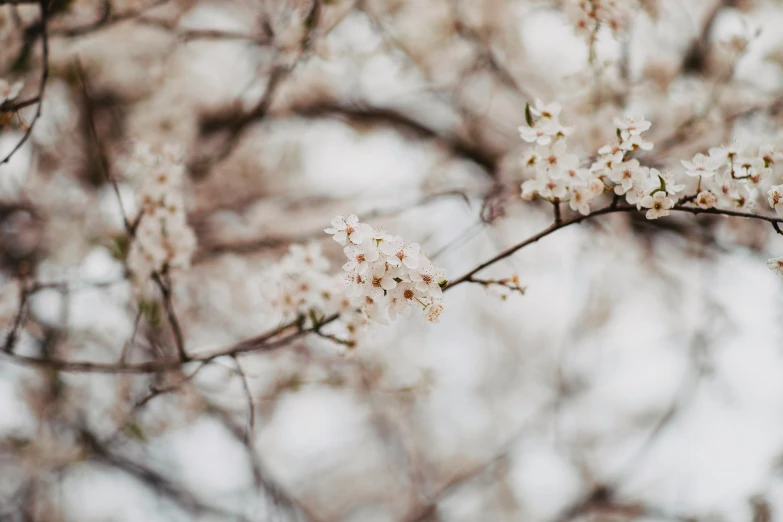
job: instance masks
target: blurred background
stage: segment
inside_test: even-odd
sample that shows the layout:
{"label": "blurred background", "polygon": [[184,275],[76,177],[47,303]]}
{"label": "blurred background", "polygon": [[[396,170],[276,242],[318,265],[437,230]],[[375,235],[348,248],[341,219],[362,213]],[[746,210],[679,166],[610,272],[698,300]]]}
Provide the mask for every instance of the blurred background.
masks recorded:
{"label": "blurred background", "polygon": [[[680,160],[735,139],[752,146],[783,145],[780,129],[783,79],[783,3],[770,0],[212,0],[0,1],[0,79],[24,85],[16,98],[0,105],[0,159],[21,145],[0,168],[0,341],[17,355],[0,354],[0,521],[466,521],[783,521],[783,295],[780,278],[765,268],[766,257],[783,255],[783,242],[768,225],[714,216],[674,216],[652,222],[635,215],[605,216],[562,230],[486,271],[488,277],[518,275],[527,292],[504,296],[472,284],[448,292],[442,321],[432,326],[414,317],[368,331],[355,350],[312,336],[272,351],[213,360],[210,364],[140,375],[64,371],[17,356],[102,362],[149,359],[175,350],[163,303],[138,302],[126,274],[127,239],[117,196],[130,213],[136,208],[133,180],[122,166],[135,143],[180,145],[187,168],[184,185],[187,220],[198,240],[190,269],[173,272],[170,289],[189,354],[208,352],[274,328],[278,322],[264,297],[265,273],[295,242],[320,241],[336,272],[344,261],[340,247],[321,231],[336,214],[354,214],[415,242],[453,278],[552,223],[550,206],[520,200],[525,144],[516,132],[535,98],[563,104],[562,120],[577,128],[568,142],[586,159],[615,135],[612,117],[640,113],[653,123],[646,165],[679,168]],[[597,6],[609,13],[597,30],[580,30],[580,12]]]}

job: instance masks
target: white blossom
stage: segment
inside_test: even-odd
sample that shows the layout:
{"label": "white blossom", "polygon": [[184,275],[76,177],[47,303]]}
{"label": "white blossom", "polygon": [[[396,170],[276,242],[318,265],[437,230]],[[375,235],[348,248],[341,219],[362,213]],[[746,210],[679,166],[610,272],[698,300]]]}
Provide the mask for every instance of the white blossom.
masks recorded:
{"label": "white blossom", "polygon": [[[401,315],[406,317],[411,307],[418,307],[430,317],[430,311],[438,302],[434,319],[444,310],[440,299],[442,295],[442,286],[446,281],[445,271],[433,263],[422,252],[418,243],[406,243],[401,236],[391,236],[385,230],[360,222],[358,216],[350,215],[346,220],[339,216],[332,220],[333,227],[325,231],[335,236],[337,241],[353,242],[355,234],[361,236],[360,244],[347,244],[344,249],[347,260],[342,266],[345,292],[361,315],[371,322],[385,324]],[[341,231],[346,234],[337,236]]]}
{"label": "white blossom", "polygon": [[7,80],[0,78],[0,106],[8,102],[12,101],[17,98],[21,91],[23,87],[23,81],[18,81],[10,84]]}
{"label": "white blossom", "polygon": [[770,270],[779,275],[783,276],[783,257],[776,258],[772,258],[767,261],[767,266]]}
{"label": "white blossom", "polygon": [[442,313],[444,309],[444,305],[438,301],[434,302],[427,307],[426,314],[426,318],[428,322],[435,323],[439,322]]}
{"label": "white blossom", "polygon": [[674,200],[668,196],[665,192],[660,191],[651,196],[649,194],[643,198],[640,203],[641,206],[649,209],[646,214],[647,219],[655,219],[669,215],[669,211],[674,205]]}
{"label": "white blossom", "polygon": [[331,220],[332,227],[323,230],[328,234],[333,235],[333,239],[344,247],[348,241],[354,244],[361,244],[366,237],[372,233],[365,226],[360,224],[357,216],[352,214],[345,218],[339,215]]}
{"label": "white blossom", "polygon": [[698,153],[693,157],[691,161],[682,160],[681,163],[686,169],[685,173],[690,176],[696,177],[700,176],[705,177],[712,177],[716,172],[719,167],[723,164],[724,160],[717,156],[705,156],[704,154]]}
{"label": "white blossom", "polygon": [[380,255],[377,245],[374,241],[367,241],[360,245],[349,245],[344,248],[344,252],[348,260],[342,267],[346,272],[356,272],[360,274],[366,273],[370,265],[379,259]]}
{"label": "white blossom", "polygon": [[187,221],[182,190],[184,171],[184,166],[181,162],[181,155],[175,153],[176,148],[166,146],[160,154],[153,153],[148,146],[138,145],[134,156],[126,162],[127,171],[135,177],[139,202],[139,213],[136,217],[128,216],[129,221],[137,223],[128,256],[127,263],[137,290],[142,288],[152,274],[168,268],[188,268],[196,246],[196,237]]}
{"label": "white blossom", "polygon": [[783,185],[777,185],[769,189],[767,193],[769,205],[774,208],[778,215],[783,215]]}
{"label": "white blossom", "polygon": [[402,264],[411,269],[416,268],[419,262],[420,246],[415,243],[406,245],[400,236],[396,236],[390,241],[382,241],[380,245],[381,251],[387,255],[386,262],[392,266],[398,266]]}
{"label": "white blossom", "polygon": [[717,197],[713,193],[709,191],[703,190],[696,197],[695,201],[698,206],[703,209],[707,209],[714,208],[717,203]]}
{"label": "white blossom", "polygon": [[650,129],[651,125],[651,122],[645,120],[643,116],[636,115],[628,117],[622,119],[618,118],[614,118],[613,122],[618,130],[620,131],[620,137],[623,141],[627,140],[632,136],[639,136],[644,132]]}
{"label": "white blossom", "polygon": [[586,185],[584,186],[576,186],[571,189],[571,196],[569,205],[572,210],[579,211],[581,214],[586,215],[590,213],[590,201],[593,195],[588,189]]}

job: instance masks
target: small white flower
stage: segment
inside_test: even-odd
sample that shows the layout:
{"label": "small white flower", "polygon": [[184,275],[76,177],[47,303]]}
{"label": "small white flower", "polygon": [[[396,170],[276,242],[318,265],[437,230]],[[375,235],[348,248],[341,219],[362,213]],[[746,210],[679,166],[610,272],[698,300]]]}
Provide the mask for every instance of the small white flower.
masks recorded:
{"label": "small white flower", "polygon": [[419,270],[411,270],[409,273],[410,280],[415,284],[415,288],[420,292],[428,292],[435,297],[439,297],[443,294],[439,284],[446,280],[446,274],[444,270],[437,266],[427,259],[423,257],[423,263]]}
{"label": "small white flower", "polygon": [[776,151],[774,146],[770,145],[764,145],[759,148],[758,156],[764,160],[766,166],[768,167],[783,159],[783,152]]}
{"label": "small white flower", "polygon": [[708,152],[710,157],[716,158],[722,162],[729,160],[732,160],[739,155],[743,153],[744,148],[740,143],[733,139],[729,144],[719,147],[710,148]]}
{"label": "small white flower", "polygon": [[767,266],[770,270],[779,275],[783,276],[783,257],[776,258],[772,258],[767,261]]}
{"label": "small white flower", "polygon": [[367,294],[361,300],[360,309],[365,316],[370,320],[380,324],[387,325],[389,324],[388,317],[387,319],[383,298],[378,298]]}
{"label": "small white flower", "polygon": [[536,99],[534,105],[530,108],[532,113],[540,117],[552,120],[556,120],[559,116],[562,110],[561,104],[555,101],[548,104],[546,104],[540,99]]}
{"label": "small white flower", "polygon": [[344,247],[349,240],[354,244],[361,244],[368,232],[364,226],[360,226],[359,218],[353,214],[344,219],[342,215],[337,216],[331,220],[332,227],[323,230],[328,234],[333,235],[333,239]]}
{"label": "small white flower", "polygon": [[673,173],[669,170],[665,170],[662,172],[660,172],[655,169],[650,169],[651,175],[653,173],[663,179],[664,185],[665,183],[666,190],[669,195],[674,195],[679,192],[681,192],[685,188],[685,184],[677,184]]}
{"label": "small white flower", "polygon": [[414,284],[402,282],[389,292],[389,302],[390,300],[389,314],[392,319],[397,315],[408,316],[412,304],[417,304],[417,298],[422,297],[420,294],[418,296]]}
{"label": "small white flower", "polygon": [[363,295],[366,291],[368,278],[366,274],[360,274],[356,272],[345,272],[343,275],[344,281],[347,288],[347,295],[352,298],[357,298]]}
{"label": "small white flower", "polygon": [[580,186],[578,185],[571,187],[571,195],[569,205],[571,209],[579,212],[584,215],[590,214],[590,202],[593,196],[587,186]]}
{"label": "small white flower", "polygon": [[778,215],[783,215],[783,185],[777,185],[769,189],[767,193],[769,205],[774,208]]}
{"label": "small white flower", "polygon": [[555,199],[553,198],[564,199],[567,193],[567,184],[566,180],[560,179],[551,179],[543,175],[538,190],[539,195],[544,198]]}
{"label": "small white flower", "polygon": [[397,283],[393,274],[387,269],[389,268],[386,262],[382,260],[380,260],[370,265],[370,269],[369,284],[374,288],[384,290],[390,290],[396,287]]}
{"label": "small white flower", "polygon": [[427,321],[431,323],[435,323],[439,322],[439,321],[444,309],[443,303],[436,301],[429,305],[427,309],[427,313],[426,317]]}
{"label": "small white flower", "polygon": [[629,134],[627,138],[623,139],[623,141],[620,146],[622,150],[631,151],[640,149],[646,151],[651,151],[654,147],[652,142],[645,141],[643,137],[639,134]]}
{"label": "small white flower", "polygon": [[539,177],[535,178],[537,179],[528,180],[522,183],[521,188],[522,192],[521,197],[526,200],[533,200],[539,195],[542,188],[545,180]]}
{"label": "small white flower", "polygon": [[360,245],[349,245],[344,248],[344,252],[348,260],[342,267],[344,271],[353,272],[358,272],[360,275],[366,273],[370,265],[379,259],[380,255],[377,245],[374,241],[367,241]]}
{"label": "small white flower", "polygon": [[639,185],[635,185],[625,193],[626,199],[627,202],[632,205],[636,205],[638,209],[641,209],[641,202],[647,194],[644,187]]}
{"label": "small white flower", "polygon": [[669,211],[674,205],[674,200],[668,196],[665,192],[659,191],[652,196],[648,195],[643,198],[640,203],[641,206],[649,209],[646,214],[647,219],[655,219],[669,215]]}
{"label": "small white flower", "polygon": [[8,102],[12,101],[17,98],[21,91],[23,87],[23,82],[19,81],[12,84],[8,84],[10,83],[4,79],[0,78],[0,106]]}
{"label": "small white flower", "polygon": [[616,184],[615,191],[616,194],[621,195],[625,194],[641,176],[642,174],[638,160],[634,159],[616,164],[609,173],[609,178]]}
{"label": "small white flower", "polygon": [[697,196],[695,201],[697,205],[701,208],[706,209],[713,208],[717,203],[717,197],[713,193],[709,191],[703,190]]}
{"label": "small white flower", "polygon": [[704,154],[698,153],[693,157],[691,161],[681,160],[682,165],[685,167],[687,175],[694,177],[703,176],[701,177],[707,178],[712,177],[724,162],[725,161],[718,156],[705,156]]}
{"label": "small white flower", "polygon": [[617,166],[623,163],[623,159],[624,155],[622,150],[611,148],[608,152],[601,154],[599,158],[592,164],[590,170],[598,175],[608,175]]}
{"label": "small white flower", "polygon": [[651,122],[645,120],[642,115],[628,117],[621,119],[615,117],[613,121],[616,127],[616,128],[620,130],[621,138],[624,141],[629,140],[631,136],[639,136],[643,132],[647,131],[651,126]]}
{"label": "small white flower", "polygon": [[539,151],[538,155],[540,159],[537,165],[538,171],[546,174],[553,179],[557,179],[568,176],[568,171],[577,169],[579,164],[579,159],[576,154],[566,153],[567,147],[564,140],[559,140],[552,144],[548,150]]}
{"label": "small white flower", "polygon": [[[521,137],[525,142],[532,143],[536,143],[539,145],[547,145],[552,142],[552,138],[556,133],[556,129],[551,123],[544,120],[540,120],[532,127],[525,125],[518,128]],[[540,124],[539,122],[545,122]]]}
{"label": "small white flower", "polygon": [[418,265],[420,251],[420,247],[416,242],[409,245],[405,244],[400,236],[396,236],[392,241],[385,241],[381,243],[380,248],[382,252],[388,256],[386,262],[393,266],[399,266],[402,264],[409,268],[416,268]]}

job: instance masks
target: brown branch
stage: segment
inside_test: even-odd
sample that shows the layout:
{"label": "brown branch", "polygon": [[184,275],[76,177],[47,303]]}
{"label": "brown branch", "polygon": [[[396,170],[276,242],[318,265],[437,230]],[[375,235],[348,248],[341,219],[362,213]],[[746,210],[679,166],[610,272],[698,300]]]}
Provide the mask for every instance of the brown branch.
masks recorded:
{"label": "brown branch", "polygon": [[[96,363],[88,361],[73,361],[51,358],[44,359],[16,354],[8,354],[14,361],[28,365],[52,368],[63,371],[120,374],[140,374],[153,373],[178,368],[189,362],[196,363],[205,363],[224,356],[231,357],[240,353],[273,351],[313,332],[315,328],[300,329],[296,320],[273,330],[239,342],[226,348],[209,353],[192,356],[184,363],[178,359],[159,359],[137,363],[127,364],[114,364]],[[338,313],[321,320],[319,327],[332,322],[339,318]],[[285,333],[295,328],[292,333]]]}
{"label": "brown branch", "polygon": [[149,3],[133,9],[117,14],[112,14],[111,9],[111,3],[107,0],[103,3],[103,12],[97,20],[78,26],[58,28],[52,28],[51,33],[52,36],[60,36],[68,38],[72,37],[81,36],[101,30],[117,24],[121,22],[131,20],[140,16],[149,10],[153,8],[168,2],[168,0],[154,0]]}
{"label": "brown branch", "polygon": [[180,361],[187,362],[190,358],[185,350],[184,337],[180,324],[174,309],[172,300],[171,283],[165,268],[162,274],[155,272],[152,274],[152,278],[161,292],[166,310],[168,321],[174,337],[176,347]]}
{"label": "brown branch", "polygon": [[192,380],[207,364],[201,364],[194,370],[192,372],[176,382],[168,386],[160,387],[150,386],[150,393],[145,396],[136,402],[133,409],[137,410],[145,406],[151,400],[161,395],[169,393],[176,390],[186,383]]}
{"label": "brown branch", "polygon": [[[283,247],[293,243],[306,242],[323,238],[323,229],[319,228],[312,231],[299,234],[282,235],[267,235],[255,238],[246,238],[242,240],[218,242],[212,243],[199,236],[199,242],[201,246],[193,258],[193,264],[199,264],[226,253],[243,254],[252,254],[263,250]],[[377,208],[371,212],[360,214],[367,219],[380,218],[399,215],[406,211],[424,206],[446,198],[459,197],[470,207],[471,201],[470,196],[484,196],[480,193],[471,194],[455,189],[429,194],[413,202],[404,204],[393,208]],[[199,226],[204,227],[208,216],[203,216],[190,220],[197,231]],[[237,204],[224,207],[218,207],[218,211],[229,207],[236,212]],[[298,201],[291,208],[299,208]],[[256,197],[249,201],[256,202]]]}
{"label": "brown branch", "polygon": [[99,137],[95,125],[95,121],[93,105],[93,101],[84,68],[77,56],[75,63],[75,70],[81,86],[85,105],[86,115],[86,120],[90,136],[96,147],[102,175],[107,182],[111,184],[117,200],[121,213],[123,219],[123,223],[130,237],[133,237],[135,232],[135,225],[130,222],[125,209],[120,193],[117,181],[112,175],[110,169],[109,160],[102,142]]}
{"label": "brown branch", "polygon": [[495,176],[498,165],[501,158],[500,154],[477,145],[459,136],[439,131],[421,121],[398,110],[386,108],[375,107],[359,102],[347,102],[337,103],[325,101],[296,106],[292,110],[295,114],[309,118],[329,118],[340,119],[356,125],[384,125],[394,127],[405,133],[409,133],[418,138],[435,140],[455,156],[469,160],[478,165],[490,176]]}
{"label": "brown branch", "polygon": [[[462,276],[452,281],[445,287],[444,291],[466,282],[471,282],[471,278],[480,271],[513,254],[519,250],[561,229],[571,225],[580,223],[596,216],[620,212],[632,212],[638,210],[636,206],[618,204],[605,207],[594,211],[586,215],[579,215],[563,221],[559,224],[553,224],[540,232],[498,254]],[[744,212],[713,208],[705,209],[677,204],[670,210],[690,213],[696,215],[703,214],[750,218],[766,221],[772,224],[783,223],[783,218],[766,216]]]}
{"label": "brown branch", "polygon": [[480,60],[487,64],[491,73],[496,76],[500,83],[513,91],[524,101],[532,101],[533,97],[531,93],[524,89],[511,72],[502,62],[497,56],[491,44],[481,32],[471,27],[464,22],[460,14],[459,5],[459,1],[451,1],[449,4],[451,9],[454,22],[454,27],[458,35],[474,45],[477,50]]}
{"label": "brown branch", "polygon": [[[131,364],[108,364],[83,361],[70,361],[54,359],[45,359],[15,354],[7,354],[15,361],[27,365],[50,367],[64,371],[110,373],[152,373],[179,367],[188,362],[208,362],[220,357],[233,357],[238,354],[252,352],[269,352],[285,346],[311,333],[316,333],[324,326],[338,319],[339,314],[334,314],[325,318],[313,327],[302,329],[298,320],[285,324],[274,330],[210,353],[196,355],[184,360],[163,359]],[[443,290],[447,291],[463,283],[470,283],[478,281],[474,277],[478,272],[510,256],[516,252],[563,228],[601,215],[639,211],[634,205],[610,205],[585,215],[579,215],[563,221],[559,225],[553,224],[540,232],[505,250],[446,285]],[[721,209],[706,209],[685,206],[679,203],[670,210],[684,213],[730,216],[761,220],[773,224],[783,223],[783,218],[759,215],[745,212]],[[292,333],[284,333],[293,329]]]}
{"label": "brown branch", "polygon": [[40,102],[40,96],[34,96],[34,97],[14,103],[7,103],[0,104],[0,112],[16,112],[24,108],[35,104]]}
{"label": "brown branch", "polygon": [[21,139],[13,149],[0,161],[0,165],[4,164],[10,161],[11,157],[27,142],[31,135],[34,127],[40,117],[42,110],[44,94],[49,72],[49,49],[48,30],[47,26],[48,20],[48,9],[47,0],[39,0],[38,3],[40,7],[40,20],[38,24],[38,31],[40,32],[42,44],[42,70],[39,85],[38,93],[35,98],[37,98],[37,108],[32,120],[28,126]]}
{"label": "brown branch", "polygon": [[226,121],[214,120],[201,122],[200,134],[204,136],[222,131],[227,132],[228,136],[224,139],[218,152],[204,157],[198,158],[190,163],[189,168],[196,177],[203,176],[212,167],[229,156],[250,124],[264,119],[267,114],[277,92],[282,84],[296,68],[311,48],[313,33],[319,26],[321,14],[321,0],[313,0],[306,19],[307,31],[299,47],[298,53],[291,64],[279,64],[274,67],[269,75],[264,93],[250,112],[237,118]]}
{"label": "brown branch", "polygon": [[2,351],[8,354],[12,354],[14,346],[17,340],[19,330],[24,320],[25,313],[27,309],[27,304],[28,298],[31,292],[29,288],[27,288],[25,279],[24,278],[19,281],[19,305],[11,329],[7,335],[3,346]]}
{"label": "brown branch", "polygon": [[237,356],[233,357],[246,397],[248,402],[248,428],[244,438],[245,443],[249,448],[253,441],[255,422],[255,405],[250,387],[245,373]]}
{"label": "brown branch", "polygon": [[163,474],[114,451],[107,447],[83,426],[79,431],[80,438],[87,452],[87,459],[106,465],[128,474],[147,486],[157,493],[164,495],[181,507],[191,512],[208,514],[222,518],[229,517],[234,520],[249,522],[246,518],[208,504],[170,480]]}

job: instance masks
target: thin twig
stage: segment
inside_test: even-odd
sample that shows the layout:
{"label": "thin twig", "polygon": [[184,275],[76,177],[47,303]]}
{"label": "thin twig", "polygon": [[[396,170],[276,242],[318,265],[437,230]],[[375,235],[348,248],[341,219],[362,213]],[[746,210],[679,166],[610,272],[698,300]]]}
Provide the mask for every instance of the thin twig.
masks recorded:
{"label": "thin twig", "polygon": [[[315,326],[308,328],[302,328],[298,320],[283,325],[276,329],[213,352],[192,356],[187,361],[206,363],[220,357],[232,357],[241,353],[274,351],[319,330],[324,326],[338,319],[340,314],[334,314],[323,319]],[[15,361],[23,364],[56,368],[63,371],[110,373],[152,373],[180,367],[185,361],[174,359],[161,359],[131,364],[108,364],[83,361],[70,361],[54,359],[44,359],[16,354],[8,354]],[[610,205],[585,215],[578,215],[563,221],[558,225],[554,224],[500,253],[446,285],[443,290],[447,291],[463,283],[471,283],[477,273],[520,250],[561,229],[601,215],[639,211],[635,205]],[[755,219],[774,224],[783,223],[783,218],[715,208],[707,209],[686,206],[679,203],[669,210],[694,214],[719,215]]]}
{"label": "thin twig", "polygon": [[[48,23],[48,11],[47,0],[39,0],[41,18],[39,23],[42,42],[42,70],[37,97],[37,106],[36,111],[22,138],[12,150],[0,161],[0,165],[4,164],[10,161],[11,157],[27,142],[31,135],[34,127],[40,117],[42,110],[44,94],[49,72],[49,47],[47,23]],[[28,4],[33,2],[24,2]]]}
{"label": "thin twig", "polygon": [[108,158],[95,126],[95,121],[92,98],[89,86],[84,69],[77,55],[75,62],[75,69],[81,85],[86,109],[86,120],[90,135],[96,147],[100,166],[104,178],[112,187],[118,202],[124,225],[129,235],[133,237],[135,230],[129,219],[124,206],[116,179],[111,174]]}
{"label": "thin twig", "polygon": [[149,10],[168,2],[168,0],[153,0],[152,2],[124,12],[115,14],[111,14],[111,4],[108,0],[104,2],[103,11],[98,19],[92,22],[79,26],[59,28],[53,28],[51,32],[52,36],[73,37],[80,36],[102,30],[121,22],[131,20],[140,16]]}
{"label": "thin twig", "polygon": [[2,351],[9,354],[12,354],[14,346],[17,340],[19,329],[24,320],[25,313],[27,308],[27,302],[30,293],[24,278],[19,281],[19,306],[11,329],[7,335],[3,347]]}
{"label": "thin twig", "polygon": [[190,358],[185,350],[184,341],[184,336],[173,306],[171,287],[171,282],[165,270],[162,274],[154,272],[151,277],[158,287],[162,294],[167,314],[168,321],[175,339],[175,343],[179,357],[182,362],[188,362]]}
{"label": "thin twig", "polygon": [[250,387],[245,373],[237,356],[234,356],[233,358],[242,383],[243,389],[246,395],[248,403],[248,429],[245,435],[245,444],[249,447],[251,446],[254,435],[255,417],[255,405]]}
{"label": "thin twig", "polygon": [[7,102],[0,105],[0,112],[16,112],[24,108],[37,103],[41,100],[40,96],[34,96],[34,97],[14,103]]}

